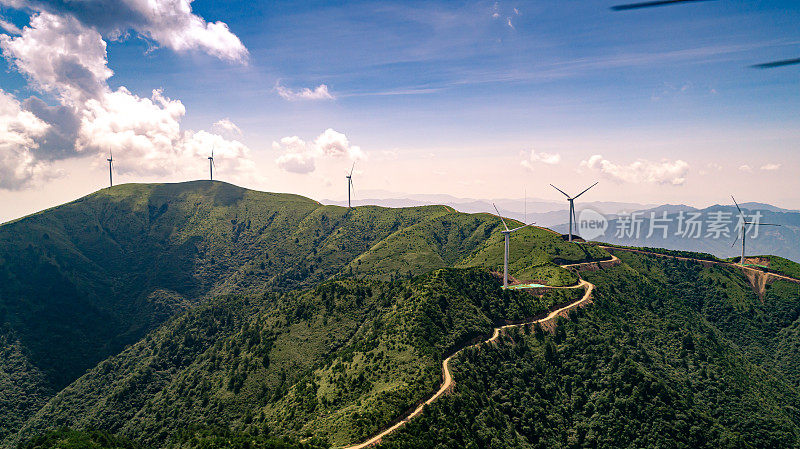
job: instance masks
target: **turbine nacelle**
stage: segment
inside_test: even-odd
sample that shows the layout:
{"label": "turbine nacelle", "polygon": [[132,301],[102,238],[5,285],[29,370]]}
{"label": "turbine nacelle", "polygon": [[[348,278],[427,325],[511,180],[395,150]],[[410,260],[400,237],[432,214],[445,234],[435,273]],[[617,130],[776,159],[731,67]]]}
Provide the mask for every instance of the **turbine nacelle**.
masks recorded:
{"label": "turbine nacelle", "polygon": [[550,184],[552,187],[564,195],[567,199],[569,203],[569,241],[572,242],[573,238],[573,222],[574,220],[577,227],[577,221],[575,216],[574,201],[576,199],[598,184],[598,182],[596,182],[581,192],[577,195],[571,196],[562,190],[552,184]]}

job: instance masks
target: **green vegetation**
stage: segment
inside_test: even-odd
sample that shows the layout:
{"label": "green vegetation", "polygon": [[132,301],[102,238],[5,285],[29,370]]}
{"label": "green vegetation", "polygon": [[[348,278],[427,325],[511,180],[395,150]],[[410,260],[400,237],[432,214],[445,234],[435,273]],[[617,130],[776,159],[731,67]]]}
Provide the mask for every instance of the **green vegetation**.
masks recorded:
{"label": "green vegetation", "polygon": [[[769,271],[798,279],[800,279],[800,264],[791,260],[776,256],[755,256],[754,259],[759,260],[765,260],[767,261],[766,265]],[[735,259],[738,261],[739,258]]]}
{"label": "green vegetation", "polygon": [[489,336],[494,326],[510,320],[521,320],[540,314],[553,305],[580,298],[582,289],[551,290],[542,296],[502,290],[497,278],[484,269],[442,269],[410,280],[390,282],[348,279],[327,282],[309,290],[264,295],[257,299],[233,296],[195,307],[172,320],[119,355],[107,359],[57,395],[28,422],[20,434],[27,437],[56,426],[105,429],[148,446],[161,447],[188,425],[202,424],[242,432],[270,429],[273,434],[298,438],[318,437],[337,445],[360,439],[373,433],[438,386],[441,360],[456,348],[476,338]]}
{"label": "green vegetation", "polygon": [[[250,449],[254,448],[267,449],[319,449],[327,447],[314,442],[302,443],[290,440],[279,439],[258,432],[250,433],[235,433],[220,429],[199,430],[185,431],[171,440],[168,446],[171,449]],[[20,449],[143,449],[143,447],[127,439],[98,431],[79,431],[66,428],[49,432],[20,446]]]}
{"label": "green vegetation", "polygon": [[[735,267],[705,267],[700,263],[622,252],[618,254],[628,265],[583,274],[596,285],[595,306],[572,313],[570,322],[563,319],[553,334],[519,332],[504,339],[500,345],[467,352],[454,361],[455,392],[428,407],[424,415],[384,441],[383,448],[560,447],[797,447],[800,443],[800,400],[796,356],[800,289],[785,282],[775,282],[763,305]],[[784,351],[777,362],[768,356],[776,345]]]}
{"label": "green vegetation", "polygon": [[78,431],[65,428],[49,432],[46,434],[35,438],[20,446],[20,449],[139,449],[139,446],[126,439],[114,436],[106,432],[94,431]]}
{"label": "green vegetation", "polygon": [[[362,441],[405,413],[439,387],[442,359],[489,334],[496,325],[529,319],[556,305],[579,299],[583,289],[551,289],[542,295],[500,289],[503,240],[496,216],[459,214],[438,206],[400,209],[327,207],[302,197],[249,191],[223,183],[207,181],[172,185],[126,185],[104,190],[72,203],[0,226],[0,446],[24,448],[316,448]],[[495,344],[463,351],[452,362],[456,389],[427,408],[425,413],[385,441],[384,447],[799,447],[800,439],[800,285],[783,280],[753,287],[737,268],[617,250],[623,265],[580,274],[596,285],[594,306],[574,312],[548,335],[538,326],[519,328]],[[557,265],[611,258],[599,246],[568,243],[547,230],[526,227],[511,238],[510,273],[519,281],[569,287],[579,281],[578,275]],[[798,264],[770,257],[770,268],[797,276]],[[715,260],[709,255],[644,248],[661,254]]]}
{"label": "green vegetation", "polygon": [[600,242],[595,244],[612,248],[630,249],[635,250],[678,257],[712,261],[723,261],[710,253],[698,252],[678,250],[674,250],[662,248],[628,246]]}
{"label": "green vegetation", "polygon": [[[232,294],[254,296],[307,288],[332,279],[354,278],[381,281],[401,280],[445,267],[482,267],[497,270],[502,263],[502,238],[497,217],[485,214],[459,214],[438,206],[393,209],[376,207],[344,208],[324,205],[296,195],[255,192],[221,182],[197,181],[177,184],[128,184],[105,189],[80,199],[0,226],[0,349],[14,356],[1,361],[0,379],[4,400],[0,402],[0,442],[30,417],[49,398],[110,355],[118,354],[172,317],[218,296]],[[602,251],[583,250],[579,245],[562,242],[558,236],[540,229],[527,229],[514,235],[511,273],[558,285],[574,283],[574,276],[552,264],[555,257],[577,262],[586,257],[603,257]]]}

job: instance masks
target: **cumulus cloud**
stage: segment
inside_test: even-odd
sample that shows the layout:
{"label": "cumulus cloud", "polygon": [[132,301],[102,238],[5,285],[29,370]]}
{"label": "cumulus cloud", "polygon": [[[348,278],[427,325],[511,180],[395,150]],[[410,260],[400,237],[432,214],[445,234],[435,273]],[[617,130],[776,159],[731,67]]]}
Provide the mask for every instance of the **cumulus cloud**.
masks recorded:
{"label": "cumulus cloud", "polygon": [[313,172],[316,167],[316,161],[321,158],[348,158],[352,160],[366,159],[366,153],[358,146],[352,145],[345,135],[329,128],[322,133],[312,142],[307,142],[296,136],[283,137],[279,142],[272,142],[273,149],[283,151],[283,154],[276,159],[277,164],[285,171],[301,174]]}
{"label": "cumulus cloud", "polygon": [[83,26],[74,18],[57,16],[46,12],[32,16],[29,27],[25,27],[20,36],[0,35],[0,46],[4,55],[38,90],[54,94],[65,104],[78,105],[99,95],[113,73],[107,66],[106,44],[99,33]]}
{"label": "cumulus cloud", "polygon": [[738,170],[745,172],[752,172],[752,168],[749,165],[746,164],[739,166]]}
{"label": "cumulus cloud", "polygon": [[57,174],[47,166],[48,165],[36,159],[33,152],[38,146],[37,140],[45,135],[49,127],[45,122],[36,117],[33,113],[23,110],[20,103],[11,95],[0,89],[0,188],[11,190],[20,189],[40,180]]}
{"label": "cumulus cloud", "polygon": [[135,33],[157,44],[176,51],[199,50],[222,59],[241,62],[245,62],[249,53],[238,37],[229,30],[228,25],[220,21],[211,23],[193,13],[190,0],[89,0],[75,1],[53,0],[0,0],[1,4],[17,8],[24,8],[76,19],[84,25],[97,30],[109,39],[118,40]]}
{"label": "cumulus cloud", "polygon": [[521,161],[521,165],[529,170],[533,170],[535,165],[540,164],[555,165],[560,163],[561,159],[561,155],[557,153],[553,153],[537,152],[531,149],[529,154],[526,158]]}
{"label": "cumulus cloud", "polygon": [[781,164],[770,163],[764,165],[760,167],[761,170],[768,171],[772,171],[779,170],[781,166]]}
{"label": "cumulus cloud", "polygon": [[[239,141],[203,131],[181,130],[180,122],[187,111],[181,101],[168,98],[159,90],[154,90],[149,98],[136,95],[123,86],[113,91],[106,81],[114,74],[107,66],[106,43],[98,31],[84,25],[75,18],[42,12],[34,15],[19,37],[0,35],[0,47],[4,56],[17,70],[28,78],[32,87],[57,99],[60,104],[50,105],[36,97],[30,97],[20,104],[16,99],[6,107],[5,115],[18,117],[17,123],[7,118],[7,124],[21,123],[8,128],[25,130],[13,146],[3,149],[4,155],[0,160],[0,173],[15,173],[13,185],[0,184],[0,188],[14,188],[29,185],[34,181],[18,181],[25,176],[32,180],[45,178],[52,161],[77,156],[113,152],[120,172],[161,175],[183,172],[215,148],[215,162],[222,171],[242,173],[253,169],[248,148]],[[218,125],[238,129],[230,120],[221,120]]]}
{"label": "cumulus cloud", "polygon": [[323,84],[320,85],[314,89],[305,88],[297,90],[290,89],[279,84],[276,84],[275,91],[283,98],[290,101],[301,100],[331,100],[335,98],[329,91],[327,85]]}
{"label": "cumulus cloud", "polygon": [[621,182],[663,184],[680,185],[684,184],[690,166],[685,161],[679,160],[672,161],[666,159],[656,162],[640,159],[628,165],[618,165],[604,158],[600,155],[593,155],[587,160],[581,161],[581,167],[599,172],[611,179]]}

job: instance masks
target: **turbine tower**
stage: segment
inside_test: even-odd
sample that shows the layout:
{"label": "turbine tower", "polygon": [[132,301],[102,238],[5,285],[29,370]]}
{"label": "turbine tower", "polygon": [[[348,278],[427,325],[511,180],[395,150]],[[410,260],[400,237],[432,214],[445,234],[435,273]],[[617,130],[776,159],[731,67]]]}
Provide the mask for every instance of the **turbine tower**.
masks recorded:
{"label": "turbine tower", "polygon": [[574,200],[576,199],[593,187],[599,183],[596,182],[590,186],[576,196],[572,197],[566,193],[562,190],[552,184],[550,184],[553,188],[557,190],[561,193],[566,196],[569,203],[569,242],[572,242],[573,238],[573,221],[576,221],[575,226],[577,229],[577,221],[575,218]]}
{"label": "turbine tower", "polygon": [[505,229],[500,231],[504,236],[504,270],[503,287],[506,288],[508,287],[508,264],[510,241],[510,237],[511,233],[531,225],[535,223],[525,224],[522,226],[513,229],[509,229],[505,221],[494,203],[492,203]]}
{"label": "turbine tower", "polygon": [[346,175],[347,180],[348,192],[348,208],[351,208],[351,187],[354,191],[354,186],[352,180],[352,176],[354,168],[355,162],[354,162],[349,173],[349,174]]}
{"label": "turbine tower", "polygon": [[215,167],[214,160],[214,147],[212,147],[211,157],[208,157],[209,163],[210,176],[210,180],[213,181],[213,168]]}
{"label": "turbine tower", "polygon": [[[746,234],[746,230],[745,226],[755,224],[754,222],[750,222],[746,221],[746,218],[732,194],[731,197],[738,210],[740,217],[741,226],[739,231],[741,236],[742,242],[742,251],[741,256],[740,263],[743,267],[745,264],[745,252]],[[758,225],[773,226],[782,226],[778,224],[762,223],[759,222]],[[734,240],[730,247],[734,246],[739,237],[738,235]]]}
{"label": "turbine tower", "polygon": [[113,187],[113,176],[112,172],[113,158],[113,153],[110,152],[110,156],[107,160],[109,164],[109,171],[110,187]]}

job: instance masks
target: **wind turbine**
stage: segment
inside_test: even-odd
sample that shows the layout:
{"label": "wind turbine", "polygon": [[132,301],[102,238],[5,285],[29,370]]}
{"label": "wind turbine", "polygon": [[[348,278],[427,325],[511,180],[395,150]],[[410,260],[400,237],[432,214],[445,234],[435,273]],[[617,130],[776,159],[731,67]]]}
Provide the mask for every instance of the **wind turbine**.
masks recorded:
{"label": "wind turbine", "polygon": [[352,176],[354,168],[355,162],[354,162],[349,173],[349,174],[346,175],[348,187],[348,208],[351,208],[351,187],[354,191],[354,186],[352,180]]}
{"label": "wind turbine", "polygon": [[112,171],[113,157],[113,153],[110,152],[110,156],[107,160],[109,164],[109,171],[110,187],[113,187],[113,176]]}
{"label": "wind turbine", "polygon": [[599,183],[596,182],[590,186],[576,196],[572,197],[566,193],[562,190],[552,184],[550,184],[553,188],[557,190],[567,197],[567,199],[569,202],[569,242],[572,242],[573,238],[573,219],[575,219],[575,226],[577,229],[577,221],[575,218],[574,200],[576,199],[593,187]]}
{"label": "wind turbine", "polygon": [[[732,194],[731,196],[739,212],[741,224],[740,231],[742,242],[742,253],[740,263],[743,267],[745,264],[745,252],[746,230],[745,226],[754,224],[754,222],[750,222],[746,221],[746,218],[738,204]],[[782,226],[778,224],[764,223],[759,222],[758,225],[773,226]],[[738,239],[738,235],[730,246],[733,247]]]}
{"label": "wind turbine", "polygon": [[504,252],[504,276],[503,287],[506,288],[508,287],[508,264],[510,237],[511,233],[536,223],[527,224],[513,229],[509,229],[505,221],[494,203],[492,203],[497,213],[501,220],[505,230],[501,230],[504,236],[505,251]]}
{"label": "wind turbine", "polygon": [[214,160],[214,148],[212,145],[212,150],[211,155],[212,156],[208,157],[209,162],[210,176],[210,180],[214,181],[213,180],[213,168],[215,167]]}

